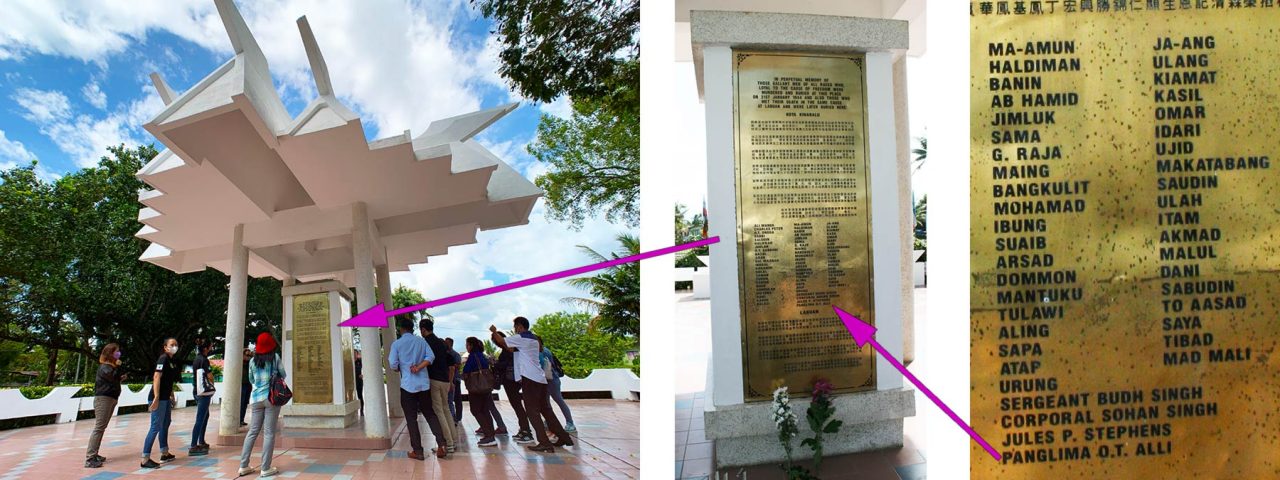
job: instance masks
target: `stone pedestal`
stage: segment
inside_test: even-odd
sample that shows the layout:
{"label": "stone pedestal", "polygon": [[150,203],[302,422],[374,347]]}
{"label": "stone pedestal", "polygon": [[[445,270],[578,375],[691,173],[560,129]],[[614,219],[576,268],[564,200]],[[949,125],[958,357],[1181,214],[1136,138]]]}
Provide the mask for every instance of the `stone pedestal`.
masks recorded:
{"label": "stone pedestal", "polygon": [[352,293],[338,281],[324,281],[283,287],[282,292],[284,308],[283,362],[295,399],[283,408],[284,423],[287,427],[343,429],[355,423],[358,417],[360,404],[355,391],[355,376],[351,329],[337,327],[338,322],[350,317]]}
{"label": "stone pedestal", "polygon": [[[901,83],[894,78],[905,73],[894,64],[908,46],[908,24],[904,21],[846,17],[714,11],[692,11],[691,36],[695,69],[706,110],[709,234],[722,239],[709,250],[716,268],[710,272],[712,354],[707,380],[705,435],[714,442],[716,468],[771,463],[783,458],[771,412],[759,372],[790,372],[780,364],[792,360],[775,350],[746,356],[748,320],[744,308],[744,272],[739,256],[754,237],[739,238],[742,191],[737,149],[756,144],[741,134],[735,106],[738,97],[735,72],[749,52],[783,52],[788,55],[843,56],[857,59],[864,93],[851,91],[855,103],[865,94],[865,111],[863,130],[853,131],[858,158],[856,187],[871,199],[865,211],[838,196],[818,206],[853,209],[869,223],[869,232],[849,248],[868,252],[857,259],[867,276],[848,287],[833,287],[843,295],[844,288],[870,289],[863,313],[873,317],[878,340],[894,357],[905,358],[911,311],[911,245],[902,232],[909,219],[909,177],[899,143],[905,122],[897,107],[906,103]],[[903,419],[915,413],[913,390],[905,389],[902,375],[879,355],[872,354],[855,364],[865,370],[873,362],[866,384],[847,386],[833,398],[843,427],[824,444],[829,455],[901,446]],[[809,433],[804,418],[808,403],[807,385],[789,385],[802,436]],[[831,306],[804,305],[793,309],[810,320]],[[794,289],[792,272],[787,272],[769,286]],[[799,75],[785,75],[774,82],[821,81]],[[788,165],[813,161],[813,157],[779,159]],[[796,459],[803,458],[809,449],[796,448]],[[826,373],[837,372],[840,367],[826,367]],[[828,264],[810,264],[815,271]],[[776,237],[768,247],[780,246]],[[810,180],[823,177],[795,175]],[[777,316],[776,320],[799,317]],[[756,379],[750,386],[746,376]]]}

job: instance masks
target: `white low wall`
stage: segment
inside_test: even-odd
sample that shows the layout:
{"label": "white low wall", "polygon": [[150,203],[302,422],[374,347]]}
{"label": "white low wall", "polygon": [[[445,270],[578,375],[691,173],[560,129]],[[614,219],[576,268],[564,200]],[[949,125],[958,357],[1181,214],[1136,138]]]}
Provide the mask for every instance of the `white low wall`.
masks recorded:
{"label": "white low wall", "polygon": [[[94,407],[94,396],[72,398],[81,388],[76,386],[56,387],[44,397],[37,399],[28,399],[17,389],[0,389],[0,416],[0,420],[47,415],[56,415],[55,423],[67,423],[76,421],[79,411],[92,411]],[[639,401],[640,380],[630,369],[596,369],[584,379],[577,379],[566,376],[562,378],[562,392],[610,392],[613,399]],[[136,392],[131,392],[127,386],[123,386],[116,413],[123,407],[146,405],[151,384]],[[176,392],[177,403],[176,408],[186,408],[187,401],[193,399],[190,384],[183,384],[184,391]],[[223,385],[219,383],[211,401],[213,405],[221,404]]]}
{"label": "white low wall", "polygon": [[[612,398],[616,400],[622,400],[639,401],[640,382],[638,377],[629,369],[595,369],[587,377],[580,379],[565,376],[561,378],[561,393],[580,392],[609,392]],[[511,400],[499,391],[500,397]]]}
{"label": "white low wall", "polygon": [[[72,398],[81,389],[77,385],[65,387],[56,387],[44,397],[37,399],[28,399],[17,389],[0,389],[0,405],[4,405],[5,409],[0,409],[0,420],[56,414],[56,423],[67,423],[76,421],[79,411],[94,410],[94,396]],[[126,386],[122,386],[122,392],[117,405],[117,413],[121,407],[135,406],[147,404],[147,396],[152,387],[148,385],[138,392],[133,392]],[[186,400],[193,400],[190,384],[181,386],[185,391],[175,392],[177,403],[176,408],[186,408]],[[222,385],[218,384],[218,391],[213,395],[212,404],[220,404]]]}

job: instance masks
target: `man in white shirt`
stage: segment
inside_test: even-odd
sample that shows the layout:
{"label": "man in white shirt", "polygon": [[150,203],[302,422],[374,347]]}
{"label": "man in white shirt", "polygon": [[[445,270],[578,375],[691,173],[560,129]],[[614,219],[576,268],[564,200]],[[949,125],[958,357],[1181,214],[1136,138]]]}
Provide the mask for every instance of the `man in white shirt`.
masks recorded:
{"label": "man in white shirt", "polygon": [[[523,317],[516,317],[513,322],[516,334],[505,338],[497,334],[497,327],[492,325],[489,328],[493,342],[500,347],[511,348],[514,352],[514,363],[515,377],[522,385],[524,406],[537,437],[538,443],[527,447],[530,451],[553,453],[555,446],[573,446],[572,440],[552,411],[548,399],[547,380],[540,362],[540,341],[529,330],[529,321]],[[547,434],[548,428],[557,438],[557,443],[551,443]]]}

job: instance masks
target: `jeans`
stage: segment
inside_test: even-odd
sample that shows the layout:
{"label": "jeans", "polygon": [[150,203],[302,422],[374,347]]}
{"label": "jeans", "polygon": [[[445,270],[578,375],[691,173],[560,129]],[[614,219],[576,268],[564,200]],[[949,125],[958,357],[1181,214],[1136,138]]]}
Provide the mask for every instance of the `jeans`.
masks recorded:
{"label": "jeans", "polygon": [[433,380],[430,380],[430,390],[431,405],[438,420],[441,425],[441,432],[445,437],[447,445],[454,446],[458,437],[454,429],[454,423],[450,421],[452,415],[450,411],[450,406],[448,393],[450,389],[450,383]]}
{"label": "jeans", "polygon": [[462,409],[461,388],[462,388],[460,380],[454,382],[453,387],[449,394],[449,401],[451,402],[451,406],[453,417],[455,423],[460,423],[462,418],[463,413]]}
{"label": "jeans", "polygon": [[98,453],[103,435],[106,428],[115,411],[118,400],[107,396],[95,396],[94,401],[95,422],[86,453],[86,459],[96,456]]}
{"label": "jeans", "polygon": [[197,396],[196,417],[194,427],[192,431],[190,447],[194,448],[200,445],[208,444],[205,441],[205,432],[208,424],[210,403],[212,396]]}
{"label": "jeans", "polygon": [[504,430],[507,428],[503,419],[496,405],[496,402],[490,396],[488,403],[489,412],[497,427],[498,428]]}
{"label": "jeans", "polygon": [[554,414],[548,401],[549,397],[546,385],[523,377],[521,381],[523,392],[523,397],[528,418],[534,429],[539,445],[550,445],[548,430],[561,441],[569,440],[570,437]]}
{"label": "jeans", "polygon": [[423,447],[417,418],[420,413],[425,416],[429,427],[434,436],[439,447],[446,447],[447,443],[442,436],[440,424],[432,406],[429,390],[418,392],[408,392],[402,388],[400,398],[401,406],[405,414],[405,418],[410,438],[411,447],[415,453],[423,453]]}
{"label": "jeans", "polygon": [[549,380],[548,387],[549,395],[559,406],[562,413],[565,418],[565,424],[570,425],[574,425],[574,423],[570,409],[563,397],[561,390],[561,379],[558,377]]}
{"label": "jeans", "polygon": [[158,408],[150,413],[150,428],[146,436],[142,454],[144,458],[149,458],[152,450],[152,445],[158,435],[159,443],[162,454],[169,452],[168,443],[168,432],[172,419],[172,415],[173,403],[167,399],[158,401]]}
{"label": "jeans", "polygon": [[474,390],[468,392],[471,413],[478,423],[482,434],[482,439],[488,439],[494,436],[494,418],[491,413],[494,409],[492,397],[492,390]]}
{"label": "jeans", "polygon": [[275,441],[278,429],[278,421],[281,408],[272,404],[266,400],[252,403],[251,408],[252,415],[248,431],[244,440],[241,457],[240,468],[248,468],[254,444],[261,431],[265,429],[263,444],[261,471],[269,470],[273,454]]}

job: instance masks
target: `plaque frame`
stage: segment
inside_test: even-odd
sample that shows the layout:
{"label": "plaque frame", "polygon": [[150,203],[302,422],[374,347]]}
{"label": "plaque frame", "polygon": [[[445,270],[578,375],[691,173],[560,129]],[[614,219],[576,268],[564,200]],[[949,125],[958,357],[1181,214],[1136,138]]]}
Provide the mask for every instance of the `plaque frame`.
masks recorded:
{"label": "plaque frame", "polygon": [[[860,136],[860,143],[852,148],[856,155],[861,155],[865,167],[855,174],[862,185],[858,193],[864,195],[865,211],[860,213],[865,220],[865,279],[856,277],[846,289],[854,288],[862,282],[866,287],[866,310],[858,313],[860,319],[875,326],[874,245],[872,234],[872,201],[870,183],[869,112],[867,106],[867,85],[866,54],[862,52],[809,52],[786,50],[741,49],[732,48],[732,108],[735,209],[736,253],[741,330],[740,346],[742,355],[743,395],[746,403],[772,400],[772,391],[762,392],[755,389],[752,384],[751,353],[749,336],[751,327],[748,284],[746,276],[748,261],[746,236],[743,227],[744,190],[743,185],[743,113],[740,88],[741,63],[754,56],[766,56],[800,58],[848,59],[856,65],[857,92],[851,95],[850,101],[860,105],[861,115],[853,118],[859,125],[849,132]],[[877,359],[868,345],[854,350],[867,361],[867,376],[865,381],[855,386],[837,387],[832,393],[850,393],[877,389]],[[788,385],[793,395],[799,392],[798,385]],[[831,367],[823,370],[829,372],[848,367]],[[840,323],[832,311],[830,321]],[[806,384],[803,393],[809,393]],[[822,309],[830,310],[828,305]]]}

